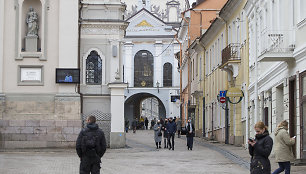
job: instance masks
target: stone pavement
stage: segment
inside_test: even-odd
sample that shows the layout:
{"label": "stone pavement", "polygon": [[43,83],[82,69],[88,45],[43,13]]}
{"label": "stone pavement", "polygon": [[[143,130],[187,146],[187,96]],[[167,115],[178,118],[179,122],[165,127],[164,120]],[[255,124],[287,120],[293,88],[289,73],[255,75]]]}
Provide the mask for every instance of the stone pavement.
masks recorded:
{"label": "stone pavement", "polygon": [[[211,149],[223,154],[226,157],[232,161],[235,162],[240,165],[240,166],[249,168],[249,164],[250,158],[248,151],[248,150],[243,147],[239,147],[232,145],[228,145],[223,143],[219,143],[211,142],[201,138],[195,138],[195,143],[200,144]],[[306,166],[298,166],[292,165],[291,168],[291,174],[305,174],[306,168]],[[275,161],[274,155],[271,155],[270,157],[272,172],[276,169],[278,168],[278,164]]]}
{"label": "stone pavement", "polygon": [[[174,151],[166,149],[162,149],[156,150],[153,138],[153,131],[137,131],[137,134],[129,133],[127,135],[127,148],[121,149],[108,149],[102,160],[102,173],[107,174],[187,174],[245,174],[249,173],[247,169],[238,165],[234,162],[226,158],[220,153],[196,143],[193,151],[187,151],[186,142],[183,138],[174,140],[176,143]],[[31,149],[27,150],[19,150],[0,152],[0,174],[77,174],[79,167],[79,160],[75,153],[75,149]]]}

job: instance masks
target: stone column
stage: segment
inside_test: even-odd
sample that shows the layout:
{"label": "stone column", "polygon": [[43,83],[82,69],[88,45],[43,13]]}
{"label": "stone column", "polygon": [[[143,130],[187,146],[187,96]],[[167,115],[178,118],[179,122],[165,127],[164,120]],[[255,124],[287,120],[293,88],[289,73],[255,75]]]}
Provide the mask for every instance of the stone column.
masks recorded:
{"label": "stone column", "polygon": [[125,73],[124,72],[125,78],[125,82],[128,82],[129,87],[133,87],[134,86],[133,73],[133,63],[134,65],[133,58],[133,44],[130,42],[126,43],[125,44],[125,58],[124,62],[125,60],[125,65],[124,69]]}
{"label": "stone column", "polygon": [[110,88],[111,94],[111,122],[110,143],[110,148],[124,148],[126,144],[126,140],[124,128],[124,90],[126,89],[127,85],[126,83],[114,82],[116,83],[109,83],[108,86]]}
{"label": "stone column", "polygon": [[162,55],[161,55],[163,47],[162,41],[156,41],[155,45],[155,49],[154,66],[154,77],[153,86],[156,87],[156,82],[158,81],[160,85],[161,88],[163,85],[162,73],[163,69],[162,62]]}

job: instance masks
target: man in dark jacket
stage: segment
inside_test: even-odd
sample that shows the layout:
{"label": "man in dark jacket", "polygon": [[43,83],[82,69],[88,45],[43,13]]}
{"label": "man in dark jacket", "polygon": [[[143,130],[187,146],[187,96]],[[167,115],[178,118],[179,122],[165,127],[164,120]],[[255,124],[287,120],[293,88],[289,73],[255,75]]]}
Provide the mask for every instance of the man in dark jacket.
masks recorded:
{"label": "man in dark jacket", "polygon": [[[177,127],[175,122],[174,122],[172,117],[170,117],[169,122],[166,126],[167,134],[168,132],[168,138],[169,150],[171,150],[171,147],[173,151],[174,149],[174,140],[175,132],[177,131]],[[172,143],[171,144],[170,139],[172,139]]]}
{"label": "man in dark jacket", "polygon": [[146,116],[145,121],[145,129],[148,130],[148,124],[149,122]]}
{"label": "man in dark jacket", "polygon": [[101,159],[104,154],[106,150],[106,142],[104,132],[100,129],[96,123],[96,118],[93,116],[89,116],[87,120],[87,124],[86,128],[82,129],[77,139],[76,145],[76,149],[77,153],[80,158],[81,162],[80,167],[80,174],[100,174],[100,168]]}

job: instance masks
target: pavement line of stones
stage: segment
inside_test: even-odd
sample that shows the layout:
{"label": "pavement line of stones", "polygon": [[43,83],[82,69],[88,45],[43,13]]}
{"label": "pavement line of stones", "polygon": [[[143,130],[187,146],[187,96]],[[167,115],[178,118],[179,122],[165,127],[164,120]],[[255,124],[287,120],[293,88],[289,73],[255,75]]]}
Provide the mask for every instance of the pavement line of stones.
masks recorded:
{"label": "pavement line of stones", "polygon": [[194,138],[194,141],[199,145],[203,146],[220,153],[221,154],[233,162],[249,170],[250,170],[250,163],[239,156],[230,152],[230,151],[224,149],[213,145],[206,142],[200,140],[196,138]]}

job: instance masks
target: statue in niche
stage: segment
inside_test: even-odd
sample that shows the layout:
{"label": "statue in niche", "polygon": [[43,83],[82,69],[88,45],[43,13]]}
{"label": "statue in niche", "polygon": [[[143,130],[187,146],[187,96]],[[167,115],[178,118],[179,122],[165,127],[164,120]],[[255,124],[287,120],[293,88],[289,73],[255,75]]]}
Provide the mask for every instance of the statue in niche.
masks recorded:
{"label": "statue in niche", "polygon": [[34,10],[32,6],[31,8],[30,6],[29,11],[27,14],[26,22],[28,26],[28,29],[27,36],[38,36],[38,27],[39,29],[38,22],[38,16],[36,12]]}

